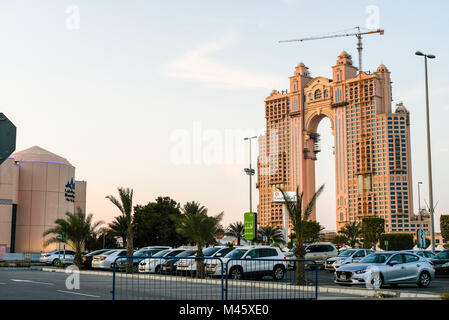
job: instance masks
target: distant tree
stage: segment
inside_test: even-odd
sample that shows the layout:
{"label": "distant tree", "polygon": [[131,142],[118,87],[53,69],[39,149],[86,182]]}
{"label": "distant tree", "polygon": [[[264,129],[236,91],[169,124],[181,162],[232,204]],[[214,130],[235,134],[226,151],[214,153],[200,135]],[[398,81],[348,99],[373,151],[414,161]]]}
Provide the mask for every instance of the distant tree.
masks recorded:
{"label": "distant tree", "polygon": [[268,244],[273,243],[281,243],[279,244],[285,243],[284,236],[284,232],[282,228],[280,228],[269,226],[265,226],[263,227],[259,227],[257,231],[258,239],[258,241],[263,241],[264,236],[266,236]]}
{"label": "distant tree", "polygon": [[[126,236],[127,242],[126,246],[127,252],[127,256],[133,256],[133,230],[132,226],[133,214],[133,189],[118,187],[119,198],[114,197],[116,196],[110,195],[106,196],[120,211],[125,220],[127,225],[127,229]],[[126,270],[127,273],[133,273],[133,262],[132,258],[128,258]]]}
{"label": "distant tree", "polygon": [[[296,239],[294,253],[296,259],[305,259],[306,250],[304,246],[304,222],[308,220],[314,209],[316,201],[324,189],[324,185],[321,185],[317,191],[312,196],[307,203],[303,197],[303,192],[299,193],[299,187],[296,191],[296,202],[286,202],[286,205],[290,221],[293,225],[293,230],[296,235]],[[302,285],[306,283],[305,272],[305,263],[298,261],[296,263],[296,271],[295,276],[297,285]],[[278,189],[282,194],[284,199],[289,199],[284,189],[278,187]]]}
{"label": "distant tree", "polygon": [[349,245],[349,242],[347,237],[341,234],[337,234],[335,238],[333,239],[332,243],[335,244]]}
{"label": "distant tree", "polygon": [[303,235],[305,243],[310,243],[317,242],[321,240],[321,235],[320,237],[321,232],[326,228],[322,227],[319,222],[315,221],[308,220],[303,222]]}
{"label": "distant tree", "polygon": [[65,234],[67,242],[70,242],[75,251],[74,265],[81,267],[82,265],[82,252],[88,239],[96,234],[98,227],[104,222],[100,221],[93,223],[92,221],[93,215],[83,213],[79,207],[77,213],[66,212],[66,218],[64,219],[60,218],[55,220],[53,227],[44,231],[43,236],[54,235],[44,242],[44,246],[54,243],[59,243],[60,241],[59,235]]}
{"label": "distant tree", "polygon": [[85,250],[89,251],[89,252],[101,249],[115,249],[119,247],[119,245],[115,237],[116,237],[112,230],[104,228],[107,229],[102,231],[101,231],[95,235],[90,236],[86,242],[85,246]]}
{"label": "distant tree", "polygon": [[440,218],[440,226],[441,234],[443,238],[446,242],[449,242],[449,215],[441,215]]}
{"label": "distant tree", "polygon": [[359,240],[361,236],[362,231],[361,228],[361,223],[356,221],[352,221],[354,222],[349,222],[344,225],[340,231],[341,234],[346,237],[347,241],[347,244],[352,247],[356,246],[355,245],[360,243]]}
{"label": "distant tree", "polygon": [[115,217],[113,221],[110,223],[108,225],[113,236],[122,238],[123,246],[126,247],[127,245],[127,240],[128,224],[125,217],[122,215]]}
{"label": "distant tree", "polygon": [[[204,257],[202,249],[209,243],[214,243],[216,234],[223,216],[223,212],[215,216],[207,216],[207,209],[196,202],[187,202],[182,209],[183,214],[177,222],[177,232],[189,240],[195,243],[197,247],[196,257]],[[197,277],[203,278],[205,274],[204,269],[204,263],[203,259],[197,259]]]}
{"label": "distant tree", "polygon": [[244,233],[245,229],[244,227],[244,223],[240,221],[236,221],[238,222],[231,223],[226,230],[225,235],[235,237],[237,240],[237,245],[240,245],[242,237],[243,239],[244,237]]}
{"label": "distant tree", "polygon": [[151,202],[144,206],[138,205],[134,206],[133,230],[134,234],[134,243],[136,247],[142,247],[152,245],[169,245],[175,247],[179,246],[187,241],[187,239],[176,232],[176,222],[181,216],[181,212],[179,203],[169,197],[158,197],[155,202]]}
{"label": "distant tree", "polygon": [[362,219],[361,230],[361,235],[363,238],[363,244],[364,248],[375,248],[376,244],[379,242],[380,236],[384,233],[385,229],[385,223],[384,219],[375,217],[368,217]]}

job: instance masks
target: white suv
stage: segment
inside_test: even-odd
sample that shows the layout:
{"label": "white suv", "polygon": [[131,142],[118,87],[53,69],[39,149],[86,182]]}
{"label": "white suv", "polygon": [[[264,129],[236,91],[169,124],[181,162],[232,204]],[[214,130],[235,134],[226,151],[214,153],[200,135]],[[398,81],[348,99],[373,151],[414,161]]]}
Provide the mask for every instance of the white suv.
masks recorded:
{"label": "white suv", "polygon": [[[227,267],[226,274],[230,279],[241,279],[245,277],[253,277],[259,279],[267,275],[271,276],[276,280],[282,280],[287,269],[287,264],[285,255],[278,247],[264,246],[243,246],[237,248],[230,252],[222,259],[223,263],[223,268]],[[221,264],[216,261],[206,261],[206,273],[211,276],[221,276]]]}
{"label": "white suv", "polygon": [[[319,267],[324,268],[325,261],[329,258],[336,257],[338,254],[338,250],[333,243],[329,243],[324,242],[322,243],[314,243],[305,245],[306,252],[305,257],[306,260],[314,260]],[[296,259],[293,252],[295,248],[292,248],[287,255],[287,259]],[[290,262],[289,265],[290,267],[294,267],[294,262]]]}

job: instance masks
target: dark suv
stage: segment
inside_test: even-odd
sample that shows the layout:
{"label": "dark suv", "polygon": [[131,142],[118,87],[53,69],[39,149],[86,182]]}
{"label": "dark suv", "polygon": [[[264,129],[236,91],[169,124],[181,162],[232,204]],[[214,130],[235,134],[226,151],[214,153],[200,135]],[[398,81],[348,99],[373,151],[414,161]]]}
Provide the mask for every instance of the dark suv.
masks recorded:
{"label": "dark suv", "polygon": [[440,252],[431,260],[434,265],[435,273],[438,274],[449,274],[449,250],[444,250]]}

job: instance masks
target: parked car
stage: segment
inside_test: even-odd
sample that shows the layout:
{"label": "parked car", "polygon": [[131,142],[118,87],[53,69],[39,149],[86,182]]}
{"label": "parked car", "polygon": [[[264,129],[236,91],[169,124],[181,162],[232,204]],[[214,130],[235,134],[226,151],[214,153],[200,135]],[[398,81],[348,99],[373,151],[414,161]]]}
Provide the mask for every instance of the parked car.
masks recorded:
{"label": "parked car", "polygon": [[437,256],[435,254],[429,250],[404,250],[404,252],[410,252],[415,254],[421,257],[428,259],[430,261]]}
{"label": "parked car", "polygon": [[105,252],[99,255],[94,256],[91,265],[92,263],[92,268],[97,269],[113,270],[113,264],[117,257],[126,256],[127,250],[125,249],[114,249]]}
{"label": "parked car", "polygon": [[[305,259],[310,260],[314,260],[319,267],[324,269],[325,261],[329,258],[338,256],[338,250],[334,244],[330,243],[313,243],[305,245],[306,252]],[[294,255],[294,247],[286,255],[287,259],[297,259]],[[295,265],[294,262],[289,262],[289,267],[294,269]]]}
{"label": "parked car", "polygon": [[[234,249],[222,258],[224,268],[227,268],[225,273],[227,277],[238,280],[249,277],[253,277],[259,279],[267,275],[272,276],[273,279],[278,280],[282,280],[287,270],[287,263],[285,255],[278,247],[264,246],[244,246]],[[221,276],[222,271],[221,264],[213,260],[206,261],[205,269],[207,274],[211,276]]]}
{"label": "parked car", "polygon": [[[165,249],[167,247],[146,247],[144,248],[139,250],[135,252],[134,252],[133,256],[135,256],[135,258],[133,258],[133,271],[137,272],[139,263],[146,257],[150,257],[159,252]],[[116,268],[119,270],[125,270],[126,268],[128,259],[118,259],[116,263]]]}
{"label": "parked car", "polygon": [[332,257],[327,259],[325,265],[325,270],[333,272],[339,267],[346,264],[357,262],[366,256],[376,251],[368,249],[348,249],[340,252],[340,254],[336,257]]}
{"label": "parked car", "polygon": [[[232,250],[227,246],[216,246],[214,247],[210,247],[203,249],[203,256],[211,258],[220,258],[225,256]],[[189,274],[196,274],[198,264],[195,259],[183,259],[178,262],[177,267],[178,272],[188,273]],[[211,259],[203,259],[205,264]]]}
{"label": "parked car", "polygon": [[376,252],[362,259],[357,263],[346,264],[336,269],[334,278],[336,283],[342,285],[360,285],[373,284],[376,280],[376,274],[380,286],[387,284],[393,285],[414,283],[421,287],[428,287],[435,276],[433,265],[429,262],[427,258],[423,258],[415,254],[407,252]]}
{"label": "parked car", "polygon": [[52,265],[56,266],[60,263],[68,264],[72,264],[74,260],[75,252],[71,250],[54,250],[52,251],[41,253],[40,260],[40,262],[44,263],[48,265]]}
{"label": "parked car", "polygon": [[187,249],[165,249],[154,254],[151,258],[147,258],[143,260],[139,263],[138,272],[141,273],[160,273],[162,265],[167,259],[169,257],[175,256],[185,251]]}
{"label": "parked car", "polygon": [[92,268],[92,262],[93,258],[95,255],[99,255],[103,253],[112,250],[110,249],[101,249],[99,250],[93,251],[89,253],[84,254],[82,257],[82,263],[84,267],[84,268],[88,269]]}
{"label": "parked car", "polygon": [[180,261],[181,257],[191,257],[195,255],[197,251],[195,250],[184,250],[186,251],[182,252],[175,256],[175,258],[169,259],[165,261],[162,265],[162,273],[167,274],[177,274],[177,266]]}
{"label": "parked car", "polygon": [[440,252],[431,260],[434,265],[435,270],[436,274],[449,274],[449,250],[444,250]]}

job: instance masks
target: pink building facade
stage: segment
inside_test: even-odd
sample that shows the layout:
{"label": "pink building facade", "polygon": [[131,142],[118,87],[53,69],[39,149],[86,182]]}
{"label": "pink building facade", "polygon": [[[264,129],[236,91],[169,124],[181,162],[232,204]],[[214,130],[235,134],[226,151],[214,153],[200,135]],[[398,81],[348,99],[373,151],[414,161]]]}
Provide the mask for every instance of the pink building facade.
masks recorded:
{"label": "pink building facade", "polygon": [[46,239],[42,235],[44,231],[53,226],[56,219],[65,217],[66,212],[75,212],[78,205],[85,213],[86,203],[86,181],[75,181],[75,168],[66,159],[36,146],[13,154],[12,156],[0,165],[0,244],[6,244],[8,252],[38,252],[56,249],[58,244],[43,246]]}
{"label": "pink building facade", "polygon": [[[352,64],[351,56],[343,50],[332,69],[332,79],[311,76],[307,67],[302,63],[297,65],[290,79],[290,90],[280,92],[274,89],[265,101],[266,135],[259,137],[258,182],[259,194],[258,217],[260,226],[269,225],[279,227],[284,225],[283,203],[273,202],[273,194],[279,186],[289,191],[304,191],[304,199],[310,199],[316,189],[315,182],[315,161],[320,151],[318,128],[320,121],[325,117],[330,119],[334,138],[336,203],[337,232],[348,222],[359,221],[364,217],[380,217],[385,219],[385,232],[414,232],[421,228],[429,230],[429,219],[414,214],[411,163],[409,112],[402,103],[392,110],[392,90],[389,70],[384,65],[380,65],[375,72],[359,72]],[[316,213],[312,212],[311,219],[316,221]]]}

